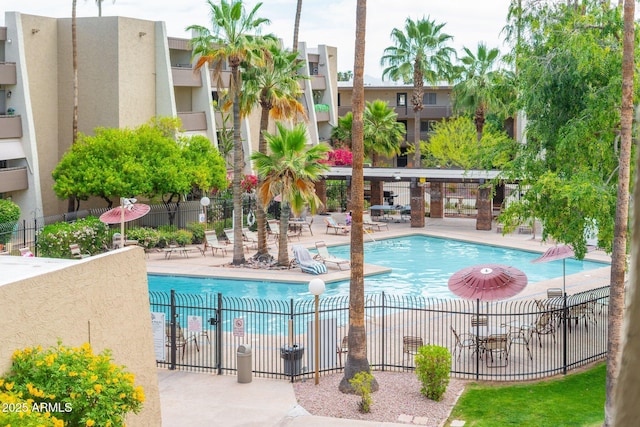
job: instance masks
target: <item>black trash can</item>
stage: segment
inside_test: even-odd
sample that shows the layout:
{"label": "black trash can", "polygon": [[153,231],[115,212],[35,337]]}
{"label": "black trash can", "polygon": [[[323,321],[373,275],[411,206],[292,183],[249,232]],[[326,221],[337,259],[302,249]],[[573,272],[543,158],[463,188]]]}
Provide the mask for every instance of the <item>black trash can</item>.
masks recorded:
{"label": "black trash can", "polygon": [[280,350],[281,357],[284,361],[284,371],[285,375],[297,375],[301,374],[302,368],[302,361],[304,350],[303,346],[294,345],[290,347],[288,346],[283,346]]}

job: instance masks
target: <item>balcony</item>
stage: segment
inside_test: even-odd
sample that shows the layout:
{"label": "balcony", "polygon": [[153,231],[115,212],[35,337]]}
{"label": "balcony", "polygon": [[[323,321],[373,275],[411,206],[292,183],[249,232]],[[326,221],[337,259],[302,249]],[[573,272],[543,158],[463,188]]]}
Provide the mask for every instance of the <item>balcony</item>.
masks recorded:
{"label": "balcony", "polygon": [[175,87],[202,87],[202,80],[200,72],[196,72],[188,65],[183,66],[172,67],[172,73],[173,83]]}
{"label": "balcony", "polygon": [[0,169],[0,193],[6,193],[14,191],[19,191],[28,189],[27,169],[25,165],[24,167],[4,168]]}
{"label": "balcony", "polygon": [[311,77],[310,75],[312,91],[313,90],[326,90],[327,86],[326,85],[326,80],[325,76],[319,75],[312,75]]}
{"label": "balcony", "polygon": [[0,115],[0,139],[13,138],[21,138],[22,136],[21,116],[11,115]]}
{"label": "balcony", "polygon": [[[421,111],[420,118],[423,119],[430,119],[439,120],[444,118],[448,118],[452,116],[452,110],[451,106],[443,106],[427,105],[423,105],[423,110]],[[414,117],[413,107],[410,105],[405,106],[396,106],[395,111],[398,115],[398,119],[409,119]]]}
{"label": "balcony", "polygon": [[202,131],[207,130],[207,125],[205,112],[179,112],[177,117],[181,119],[184,131]]}
{"label": "balcony", "polygon": [[17,83],[16,64],[12,62],[0,62],[0,85],[14,85]]}

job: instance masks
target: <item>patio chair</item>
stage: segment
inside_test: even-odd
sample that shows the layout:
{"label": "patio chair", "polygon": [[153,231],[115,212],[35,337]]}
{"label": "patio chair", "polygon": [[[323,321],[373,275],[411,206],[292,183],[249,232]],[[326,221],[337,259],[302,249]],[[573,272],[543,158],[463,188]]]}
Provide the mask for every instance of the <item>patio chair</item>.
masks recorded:
{"label": "patio chair", "polygon": [[564,296],[563,291],[561,288],[548,288],[547,291],[547,298],[556,298],[560,297],[560,298]]}
{"label": "patio chair", "polygon": [[403,336],[403,354],[405,358],[409,357],[413,358],[418,353],[418,349],[425,344],[424,343],[422,337],[414,336]]}
{"label": "patio chair", "polygon": [[575,325],[577,326],[580,319],[584,320],[585,329],[588,331],[588,321],[590,321],[597,325],[597,320],[595,310],[597,299],[593,293],[591,293],[586,301],[577,303],[569,302],[567,304],[568,308],[567,319],[570,333],[571,331],[571,324],[574,319],[575,321]]}
{"label": "patio chair", "polygon": [[511,347],[514,345],[520,345],[525,347],[527,351],[529,358],[533,361],[533,357],[530,348],[529,344],[533,333],[533,329],[526,327],[520,327],[519,329],[510,331],[508,334],[509,348],[509,353],[511,353]]}
{"label": "patio chair", "polygon": [[[508,337],[507,334],[494,334],[488,336],[486,341],[484,344],[484,351],[489,354],[485,358],[487,367],[504,367],[508,365],[509,347]],[[504,363],[494,364],[494,355],[496,355],[500,361],[504,360]]]}
{"label": "patio chair", "polygon": [[475,336],[469,333],[458,334],[454,328],[451,325],[450,328],[454,336],[455,340],[454,349],[452,353],[452,358],[455,357],[456,352],[458,352],[458,360],[460,360],[461,355],[464,349],[472,349],[472,354],[478,351],[478,345]]}
{"label": "patio chair", "polygon": [[77,243],[69,244],[69,248],[72,255],[75,258],[81,259],[86,257],[90,257],[92,255],[89,253],[83,253]]}
{"label": "patio chair", "polygon": [[224,257],[227,253],[227,249],[226,245],[222,245],[218,240],[217,235],[215,231],[205,231],[205,245],[204,243],[203,257],[205,254],[207,249],[211,249],[213,257],[219,250]]}
{"label": "patio chair", "polygon": [[292,249],[296,263],[301,268],[302,272],[313,274],[320,274],[327,273],[327,269],[326,265],[320,262],[313,260],[311,255],[307,249],[300,245],[293,245]]}
{"label": "patio chair", "polygon": [[330,254],[326,245],[325,241],[319,241],[315,243],[318,253],[315,258],[321,261],[326,265],[329,263],[334,263],[341,271],[344,264],[348,270],[350,267],[350,260],[336,257]]}
{"label": "patio chair", "polygon": [[[224,234],[227,240],[232,247],[234,244],[234,230],[232,229],[224,229]],[[243,246],[244,250],[248,252],[249,250],[249,244],[243,241]]]}
{"label": "patio chair", "polygon": [[[182,358],[184,359],[185,354],[187,346],[190,342],[194,343],[198,352],[199,352],[199,346],[194,335],[188,338],[185,336],[184,331],[180,325],[181,324],[176,323],[175,328],[176,333],[175,340],[176,349],[178,350],[182,349]],[[166,347],[171,348],[172,339],[171,326],[171,322],[166,322]]]}
{"label": "patio chair", "polygon": [[327,227],[326,230],[327,235],[329,232],[329,230],[333,230],[335,232],[336,236],[339,232],[343,234],[348,234],[350,230],[350,227],[346,225],[337,223],[335,219],[333,217],[329,216],[324,218],[324,221]]}
{"label": "patio chair", "polygon": [[[276,244],[279,242],[279,237],[281,230],[279,221],[272,221],[274,220],[268,222],[270,230],[274,237]],[[290,241],[295,237],[300,240],[301,229],[297,231],[293,230],[287,230],[287,240]]]}
{"label": "patio chair", "polygon": [[[536,323],[522,325],[520,328],[530,330],[531,336],[536,335],[538,339],[540,348],[542,347],[541,336],[544,335],[552,335],[553,340],[554,344],[556,342],[555,333],[556,329],[556,325],[554,321],[555,317],[551,312],[546,311],[541,313],[540,314],[535,322]],[[542,309],[540,305],[538,309]]]}
{"label": "patio chair", "polygon": [[342,354],[344,354],[348,353],[348,335],[345,335],[337,346],[336,351],[339,361],[339,366],[342,367]]}
{"label": "patio chair", "polygon": [[384,227],[388,230],[389,230],[387,222],[383,222],[373,221],[370,214],[363,214],[363,226],[366,228],[373,230],[374,226],[377,230],[377,231],[381,231],[383,226]]}

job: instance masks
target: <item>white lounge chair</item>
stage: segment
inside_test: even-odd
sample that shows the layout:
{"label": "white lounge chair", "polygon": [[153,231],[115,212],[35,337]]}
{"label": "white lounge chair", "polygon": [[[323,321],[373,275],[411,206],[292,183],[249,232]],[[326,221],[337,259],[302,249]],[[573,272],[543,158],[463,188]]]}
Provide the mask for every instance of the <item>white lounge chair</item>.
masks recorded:
{"label": "white lounge chair", "polygon": [[328,262],[336,265],[342,271],[342,266],[346,266],[348,270],[350,267],[350,260],[336,257],[330,254],[326,245],[325,241],[319,241],[315,243],[315,245],[318,252],[316,259],[321,260],[326,266]]}
{"label": "white lounge chair", "polygon": [[326,265],[313,259],[310,253],[307,249],[300,245],[293,245],[292,250],[297,264],[301,269],[304,272],[312,274],[320,274],[327,273],[327,269]]}

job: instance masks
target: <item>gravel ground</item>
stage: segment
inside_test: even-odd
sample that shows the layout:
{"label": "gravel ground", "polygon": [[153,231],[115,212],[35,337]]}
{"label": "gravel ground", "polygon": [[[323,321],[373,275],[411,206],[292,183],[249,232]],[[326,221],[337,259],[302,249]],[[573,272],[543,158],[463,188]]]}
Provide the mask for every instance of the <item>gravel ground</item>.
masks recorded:
{"label": "gravel ground", "polygon": [[294,384],[294,389],[298,404],[313,415],[340,418],[365,420],[370,421],[415,424],[437,427],[443,425],[464,388],[466,382],[452,378],[443,399],[439,402],[429,400],[420,393],[420,383],[413,372],[403,373],[374,371],[373,374],[379,385],[379,390],[372,395],[371,413],[365,414],[358,411],[359,396],[341,393],[338,389],[343,373],[320,377],[320,383],[316,386],[313,379]]}

